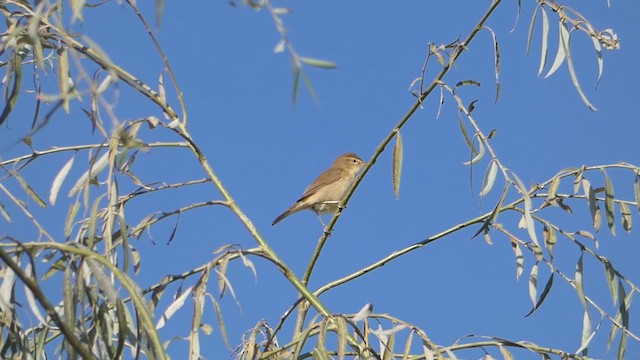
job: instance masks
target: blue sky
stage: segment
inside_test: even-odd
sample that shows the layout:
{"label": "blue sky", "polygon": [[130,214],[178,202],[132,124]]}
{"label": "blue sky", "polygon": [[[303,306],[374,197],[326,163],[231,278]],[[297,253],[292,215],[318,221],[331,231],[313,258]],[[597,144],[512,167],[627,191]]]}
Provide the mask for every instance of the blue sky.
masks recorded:
{"label": "blue sky", "polygon": [[[279,38],[269,14],[226,2],[166,2],[158,36],[184,92],[189,115],[189,130],[236,201],[283,260],[301,277],[322,230],[313,212],[300,213],[271,228],[271,221],[301,195],[305,187],[341,153],[355,152],[366,161],[415,100],[407,89],[421,71],[428,43],[445,44],[467,35],[489,4],[485,1],[371,3],[341,2],[277,2],[278,6],[291,7],[294,12],[284,17],[291,41],[300,55],[332,60],[339,66],[334,71],[305,67],[321,102],[317,106],[302,86],[295,109],[291,105],[292,83],[290,57],[271,52]],[[523,1],[522,17],[512,33],[517,9],[515,2],[503,2],[488,23],[498,36],[501,53],[501,97],[494,105],[493,49],[489,32],[481,32],[444,80],[449,86],[471,78],[482,85],[461,90],[465,104],[478,99],[474,115],[483,131],[498,130],[491,143],[499,159],[527,185],[547,180],[563,168],[627,162],[637,165],[640,151],[636,85],[640,80],[640,30],[638,2],[613,1],[609,9],[604,1],[570,3],[599,29],[612,28],[622,40],[621,50],[604,52],[604,74],[596,91],[597,64],[591,41],[580,34],[572,46],[575,66],[585,94],[600,111],[592,112],[584,106],[569,79],[566,63],[548,80],[537,76],[540,48],[540,22],[535,31],[530,55],[525,54],[527,33],[535,2]],[[574,291],[560,277],[540,310],[524,319],[531,307],[526,281],[534,259],[526,254],[524,276],[517,282],[515,260],[508,239],[495,233],[491,247],[480,238],[470,240],[478,225],[457,232],[321,296],[328,308],[335,313],[356,313],[365,303],[423,328],[436,344],[447,345],[468,334],[496,336],[575,352],[580,345],[582,307]],[[503,179],[482,202],[478,195],[488,159],[471,170],[462,164],[470,158],[460,132],[454,100],[447,96],[438,119],[435,93],[402,129],[405,156],[399,200],[393,197],[390,145],[361,182],[322,253],[310,283],[312,290],[401,249],[490,210],[498,199]],[[248,248],[257,245],[227,208],[213,207],[182,215],[176,238],[168,246],[165,241],[174,224],[172,220],[153,228],[154,246],[146,235],[136,244],[144,265],[138,282],[143,288],[158,281],[165,273],[177,274],[209,261],[214,250],[229,242]],[[296,291],[271,264],[256,259],[257,279],[238,263],[230,266],[229,275],[241,308],[227,296],[220,300],[232,345],[262,318],[273,327],[296,298]],[[127,7],[113,4],[85,11],[86,23],[75,26],[108,52],[113,61],[154,87],[163,66],[141,26]],[[145,182],[174,182],[205,177],[186,149],[153,150],[137,159],[135,171]],[[609,258],[632,282],[640,278],[636,255],[640,250],[635,229],[627,236],[617,216],[617,237],[612,237],[605,224],[597,235],[600,253]],[[36,148],[100,141],[77,106],[68,117],[60,115],[33,140]],[[210,183],[133,202],[126,213],[136,220],[155,210],[169,211],[194,201],[221,199]],[[585,290],[611,314],[615,314],[600,264],[585,256]],[[123,83],[115,112],[122,121],[162,113],[142,97],[131,93]],[[571,217],[554,207],[540,214],[570,231],[592,230],[587,203],[575,200]],[[46,193],[56,172],[70,156],[65,155],[26,174],[40,192]],[[205,318],[215,329],[203,344],[202,354],[212,360],[228,354],[217,328],[212,307],[207,306]],[[556,249],[556,266],[572,277],[580,252],[561,238]],[[186,307],[160,332],[164,339],[188,334],[190,307]],[[616,197],[633,200],[633,174],[611,170]],[[597,358],[615,358],[615,349],[604,352],[610,325],[605,319],[588,355]],[[63,202],[47,210],[49,226],[60,236],[67,207]],[[519,216],[503,214],[499,221],[516,235],[528,241],[526,231],[517,228]],[[145,141],[178,141],[170,132],[161,129],[144,132]],[[187,343],[176,340],[169,350],[173,358],[186,357]],[[555,55],[558,28],[551,12],[550,59]],[[638,343],[630,339],[627,354],[630,359],[640,356]],[[604,186],[602,175],[596,172],[586,175],[595,187]],[[26,150],[20,146],[4,148],[3,159]],[[540,267],[539,294],[549,274],[548,268]],[[462,358],[481,358],[482,351],[459,352]],[[425,76],[429,81],[439,69],[432,60]],[[141,10],[152,19],[153,5],[140,2]],[[638,317],[632,308],[631,330],[637,332]],[[571,184],[563,182],[559,191],[570,192]],[[279,341],[287,343],[288,326]],[[600,318],[592,308],[595,326]],[[512,189],[510,201],[518,196]],[[632,208],[634,222],[640,221]],[[529,354],[514,352],[518,358]]]}

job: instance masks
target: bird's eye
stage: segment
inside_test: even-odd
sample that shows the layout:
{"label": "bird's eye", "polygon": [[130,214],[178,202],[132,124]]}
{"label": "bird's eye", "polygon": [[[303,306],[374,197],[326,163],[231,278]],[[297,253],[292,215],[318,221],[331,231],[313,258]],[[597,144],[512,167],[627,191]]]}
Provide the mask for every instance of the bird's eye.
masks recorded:
{"label": "bird's eye", "polygon": [[356,159],[352,159],[352,161],[354,164],[358,162],[357,161]]}

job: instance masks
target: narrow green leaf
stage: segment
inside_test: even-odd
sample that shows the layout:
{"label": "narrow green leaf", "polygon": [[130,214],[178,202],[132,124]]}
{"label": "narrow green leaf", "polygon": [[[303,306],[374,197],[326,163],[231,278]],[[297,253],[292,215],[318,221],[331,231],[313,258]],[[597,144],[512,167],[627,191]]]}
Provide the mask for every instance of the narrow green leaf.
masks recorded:
{"label": "narrow green leaf", "polygon": [[319,99],[311,82],[304,72],[305,71],[301,70],[301,76],[307,89],[313,100],[316,104],[319,104]]}
{"label": "narrow green leaf", "polygon": [[27,182],[18,171],[7,170],[11,175],[19,184],[23,189],[40,207],[45,208],[47,207],[46,203],[42,199],[35,191]]}
{"label": "narrow green leaf", "polygon": [[399,193],[401,176],[403,157],[403,146],[402,139],[400,131],[397,131],[396,136],[396,140],[395,145],[393,149],[393,160],[392,164],[393,168],[393,183],[394,193],[397,200],[399,197]]}
{"label": "narrow green leaf", "polygon": [[558,20],[559,30],[559,34],[558,49],[553,63],[551,67],[547,73],[543,78],[547,78],[553,74],[561,66],[564,61],[566,57],[564,44],[565,42],[564,38],[564,34],[566,30],[565,26],[562,20]]}
{"label": "narrow green leaf", "polygon": [[338,317],[334,319],[336,326],[336,331],[338,338],[338,347],[337,351],[339,360],[344,360],[346,355],[346,348],[348,341],[349,334],[346,321],[343,317]]}
{"label": "narrow green leaf", "polygon": [[11,217],[8,212],[7,212],[4,204],[2,203],[0,203],[0,213],[8,223],[12,223],[12,221]]}
{"label": "narrow green leaf", "polygon": [[538,10],[542,7],[541,6],[540,2],[536,7],[532,15],[531,21],[530,21],[528,33],[527,38],[526,53],[527,57],[530,51],[530,50],[533,34],[533,32],[535,28],[535,24],[537,17]]}
{"label": "narrow green leaf", "polygon": [[598,75],[596,83],[596,90],[601,78],[603,70],[603,61],[602,46],[596,36],[591,35],[590,37],[594,46],[594,51],[595,49],[597,59],[598,67]]}
{"label": "narrow green leaf", "polygon": [[2,113],[0,113],[0,125],[2,125],[9,115],[13,109],[17,99],[20,92],[20,88],[22,75],[22,64],[21,59],[15,51],[10,61],[12,70],[11,74],[8,69],[5,78],[8,79],[14,78],[13,79],[11,90],[7,99],[6,97],[5,105],[3,109]]}
{"label": "narrow green leaf", "polygon": [[156,325],[156,330],[157,330],[165,326],[166,322],[185,304],[187,298],[192,295],[193,289],[193,285],[182,292],[182,294],[176,294],[173,301],[166,309],[161,316],[159,320]]}
{"label": "narrow green leaf", "polygon": [[[480,161],[483,157],[485,153],[485,148],[484,143],[481,139],[479,142],[478,140],[478,146],[479,148],[476,156],[474,157],[469,161],[462,163],[465,165],[474,165]],[[473,153],[475,149],[473,149],[472,151],[472,155]],[[476,136],[473,137],[476,138]]]}
{"label": "narrow green leaf", "polygon": [[412,340],[414,332],[415,331],[410,331],[409,336],[408,334],[407,340],[405,344],[402,360],[408,360],[411,351],[412,345]]}
{"label": "narrow green leaf", "polygon": [[539,76],[541,75],[542,71],[546,65],[547,60],[548,56],[548,45],[549,25],[548,16],[545,9],[540,5],[542,17],[542,22],[541,45],[541,50],[539,66],[538,75]]}
{"label": "narrow green leaf", "polygon": [[155,13],[156,11],[156,27],[159,28],[161,23],[164,9],[164,0],[156,0]]}
{"label": "narrow green leaf", "polygon": [[584,168],[585,167],[581,168],[580,168],[576,174],[574,179],[573,190],[573,194],[577,194],[581,184],[582,184]]}
{"label": "narrow green leaf", "polygon": [[76,21],[74,20],[79,20],[81,23],[83,20],[83,9],[86,2],[86,0],[70,0],[72,12],[72,23]]}
{"label": "narrow green leaf", "polygon": [[535,305],[537,301],[537,289],[538,267],[538,263],[535,263],[532,267],[530,274],[528,286],[529,294],[533,306],[536,306]]}
{"label": "narrow green leaf", "polygon": [[605,178],[605,208],[607,223],[613,236],[617,235],[616,234],[615,227],[615,217],[614,190],[613,185],[607,173],[603,170]]}
{"label": "narrow green leaf", "polygon": [[590,315],[586,310],[583,315],[583,323],[581,340],[581,344],[580,348],[575,353],[582,353],[583,357],[587,355],[588,347],[596,332],[592,331],[592,327]]}
{"label": "narrow green leaf", "polygon": [[552,227],[548,227],[545,225],[543,229],[543,236],[545,241],[545,245],[549,253],[551,259],[552,261],[554,257],[553,254],[553,250],[555,245],[557,241],[557,236],[555,231]]}
{"label": "narrow green leaf", "polygon": [[503,189],[503,191],[499,200],[492,212],[485,220],[482,225],[476,233],[471,237],[474,238],[478,235],[486,230],[492,222],[496,220],[500,210],[508,192],[509,184],[507,184]]}
{"label": "narrow green leaf", "polygon": [[69,104],[69,80],[70,82],[69,73],[69,66],[68,53],[66,47],[61,47],[58,51],[58,83],[61,99],[63,102],[63,108],[68,115],[70,111]]}
{"label": "narrow green leaf", "polygon": [[301,68],[295,65],[292,68],[293,76],[292,97],[292,104],[295,109],[299,89],[300,77]]}
{"label": "narrow green leaf", "polygon": [[515,359],[509,350],[505,347],[500,344],[499,347],[500,352],[503,357],[504,360],[515,360]]}
{"label": "narrow green leaf", "polygon": [[582,179],[582,184],[586,197],[587,195],[589,209],[592,217],[593,225],[597,233],[600,229],[601,223],[600,210],[595,194],[595,192],[591,186],[589,181],[586,179]]}
{"label": "narrow green leaf", "polygon": [[565,25],[561,21],[560,32],[561,44],[564,48],[566,55],[567,63],[570,76],[573,84],[584,104],[592,111],[598,111],[588,100],[586,96],[582,90],[578,80],[577,75],[574,68],[572,59],[570,51],[570,39],[571,33],[567,29]]}
{"label": "narrow green leaf", "polygon": [[327,69],[333,69],[337,68],[337,66],[334,62],[326,60],[312,58],[304,57],[300,57],[300,61],[308,65],[320,68]]}
{"label": "narrow green leaf", "polygon": [[469,136],[461,116],[460,115],[458,116],[460,129],[464,140],[470,150],[472,154],[472,156],[476,155],[478,152],[475,148],[474,144]]}
{"label": "narrow green leaf", "polygon": [[548,280],[538,301],[528,314],[524,317],[528,317],[530,315],[541,306],[552,287],[554,277],[554,273],[552,272]]}
{"label": "narrow green leaf", "polygon": [[109,159],[109,152],[105,152],[101,157],[93,162],[89,169],[82,174],[78,179],[70,191],[68,195],[70,197],[86,186],[88,186],[89,182],[92,178],[96,176],[108,165]]}
{"label": "narrow green leaf", "polygon": [[222,311],[218,302],[213,299],[211,299],[213,303],[218,325],[220,329],[220,331],[227,348],[231,350],[232,348],[231,344],[230,344],[226,328],[223,318],[223,316]]}
{"label": "narrow green leaf", "polygon": [[[618,285],[620,303],[619,306],[619,312],[620,312],[623,329],[621,332],[620,342],[618,348],[618,359],[621,360],[625,359],[626,345],[628,336],[625,330],[629,330],[629,314],[630,298],[628,302],[627,299],[626,292],[622,283],[619,279],[619,287]],[[633,291],[628,295],[632,296]]]}
{"label": "narrow green leaf", "polygon": [[277,43],[273,50],[274,53],[280,53],[284,51],[285,50],[286,40],[284,39],[280,39]]}
{"label": "narrow green leaf", "polygon": [[637,174],[634,181],[634,191],[636,203],[637,210],[640,211],[640,174]]}
{"label": "narrow green leaf", "polygon": [[547,196],[547,200],[551,202],[551,201],[555,200],[557,194],[557,190],[559,186],[560,182],[560,177],[556,176],[552,181],[551,186],[550,184]]}
{"label": "narrow green leaf", "polygon": [[604,258],[603,257],[602,262],[605,268],[605,272],[608,288],[609,288],[613,303],[613,305],[617,304],[618,298],[618,279],[614,269],[612,265],[608,259]]}
{"label": "narrow green leaf", "polygon": [[620,202],[620,212],[621,210],[622,223],[623,229],[629,233],[631,231],[632,225],[632,218],[630,210],[627,204],[623,202]]}
{"label": "narrow green leaf", "polygon": [[46,68],[44,64],[44,57],[43,48],[40,36],[40,30],[42,15],[42,11],[45,3],[40,3],[36,8],[29,20],[27,27],[27,31],[31,45],[33,46],[33,55],[37,65],[42,72],[47,73]]}
{"label": "narrow green leaf", "polygon": [[583,254],[581,254],[576,266],[574,282],[575,288],[578,294],[581,303],[585,311],[588,312],[588,306],[586,298],[584,293],[583,280]]}
{"label": "narrow green leaf", "polygon": [[56,201],[59,190],[62,184],[66,178],[74,162],[75,158],[75,153],[63,166],[58,173],[55,178],[50,189],[49,202],[53,207]]}
{"label": "narrow green leaf", "polygon": [[515,173],[511,172],[515,180],[516,187],[523,197],[524,203],[524,217],[527,231],[531,239],[535,244],[539,246],[533,220],[531,213],[532,206],[531,201],[528,190],[525,188],[523,183]]}
{"label": "narrow green leaf", "polygon": [[483,188],[481,192],[480,191],[480,196],[484,196],[489,193],[493,186],[496,178],[498,168],[496,160],[492,160],[489,166],[483,182]]}
{"label": "narrow green leaf", "polygon": [[64,233],[66,239],[70,236],[74,221],[80,205],[79,201],[75,201],[69,209],[66,220],[65,225],[65,229]]}
{"label": "narrow green leaf", "polygon": [[523,272],[524,268],[524,259],[522,251],[519,246],[516,240],[515,239],[511,239],[511,243],[516,259],[516,276],[517,280],[520,278]]}
{"label": "narrow green leaf", "polygon": [[499,99],[500,91],[501,88],[499,79],[500,67],[500,53],[499,44],[497,38],[494,31],[488,26],[484,26],[490,33],[492,37],[494,48],[494,73],[496,85],[496,90],[495,103],[497,103]]}

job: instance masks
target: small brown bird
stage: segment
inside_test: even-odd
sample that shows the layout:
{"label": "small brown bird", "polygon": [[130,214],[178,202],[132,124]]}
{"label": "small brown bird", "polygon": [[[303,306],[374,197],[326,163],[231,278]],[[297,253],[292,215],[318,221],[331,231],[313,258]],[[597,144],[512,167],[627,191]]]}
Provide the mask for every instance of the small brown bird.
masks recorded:
{"label": "small brown bird", "polygon": [[315,179],[305,190],[301,198],[273,221],[272,225],[276,224],[288,216],[297,212],[308,209],[312,209],[317,214],[334,212],[338,209],[340,202],[343,198],[359,172],[366,164],[366,163],[353,153],[346,153],[338,157],[333,163],[330,168],[326,170]]}

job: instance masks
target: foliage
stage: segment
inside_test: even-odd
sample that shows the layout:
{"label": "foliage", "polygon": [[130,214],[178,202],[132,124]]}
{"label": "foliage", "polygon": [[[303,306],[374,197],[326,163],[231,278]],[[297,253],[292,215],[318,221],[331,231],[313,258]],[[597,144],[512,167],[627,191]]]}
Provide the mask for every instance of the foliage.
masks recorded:
{"label": "foliage", "polygon": [[[99,45],[66,29],[67,25],[82,21],[87,2],[78,0],[64,2],[1,0],[0,9],[7,25],[0,47],[0,66],[6,71],[2,83],[5,97],[0,124],[10,121],[29,77],[35,85],[32,126],[20,140],[33,150],[0,162],[4,173],[0,186],[3,195],[0,212],[8,225],[18,216],[29,219],[34,236],[3,233],[0,244],[1,269],[0,300],[0,355],[6,357],[44,358],[47,353],[69,358],[118,358],[125,356],[165,359],[173,337],[160,336],[160,328],[189,301],[194,306],[188,337],[190,359],[200,358],[201,334],[209,335],[213,328],[201,320],[211,301],[220,332],[231,348],[239,339],[227,339],[222,308],[213,292],[235,298],[233,285],[228,276],[230,262],[239,262],[256,276],[255,258],[267,260],[301,295],[272,329],[265,321],[248,330],[235,352],[238,359],[338,358],[409,359],[455,358],[466,349],[482,349],[487,359],[492,357],[486,349],[493,348],[506,359],[514,358],[511,352],[526,349],[544,357],[586,358],[591,340],[610,322],[609,345],[617,339],[617,358],[624,358],[627,341],[640,341],[629,327],[631,300],[639,288],[598,251],[596,235],[605,220],[610,233],[632,229],[632,208],[640,206],[640,167],[625,163],[597,165],[560,170],[554,177],[529,187],[502,160],[492,146],[493,130],[487,133],[473,113],[475,103],[459,95],[461,88],[479,86],[476,80],[459,80],[455,85],[444,78],[480,33],[487,32],[491,35],[497,102],[500,96],[500,48],[497,33],[486,24],[502,1],[494,0],[467,36],[445,45],[430,44],[422,71],[411,87],[416,102],[380,142],[345,200],[345,204],[378,158],[393,140],[393,185],[395,196],[399,197],[404,153],[401,131],[426,99],[439,91],[442,107],[446,97],[454,100],[462,136],[470,151],[469,168],[487,165],[480,195],[500,194],[491,211],[451,227],[314,290],[306,286],[340,213],[333,217],[316,248],[302,278],[298,278],[270,246],[221,181],[199,144],[189,131],[187,110],[177,78],[149,23],[132,0],[124,0],[125,7],[137,15],[155,46],[166,70],[159,75],[157,87],[147,83],[113,61]],[[514,249],[517,277],[528,272],[529,293],[532,303],[531,315],[548,297],[555,281],[564,281],[576,291],[584,310],[581,346],[574,352],[489,336],[468,336],[451,345],[436,345],[424,330],[406,320],[375,312],[369,304],[356,314],[337,314],[328,309],[318,296],[470,226],[489,243],[504,235]],[[182,218],[198,208],[220,206],[233,213],[257,244],[248,250],[230,244],[219,249],[212,260],[178,275],[165,274],[144,290],[136,280],[145,254],[138,251],[134,242],[159,224],[174,220],[166,235],[172,241]],[[541,40],[539,75],[551,76],[566,62],[573,86],[588,109],[596,110],[582,90],[575,69],[571,41],[575,36],[587,36],[597,54],[598,78],[602,75],[604,51],[621,47],[613,29],[598,30],[580,13],[554,1],[540,0],[530,20],[528,49],[538,28]],[[175,183],[142,181],[135,162],[151,149],[188,150],[204,172],[206,177]],[[81,109],[100,140],[93,143],[32,149],[32,140],[58,113]],[[288,38],[283,19],[290,11],[266,1],[244,1],[245,6],[270,14],[280,37],[273,52],[288,52],[292,63],[293,101],[295,105],[301,78],[312,96],[317,97],[303,67],[335,68],[332,62],[299,55]],[[131,214],[129,204],[168,192],[213,185],[219,191],[220,199],[199,201],[168,211],[151,208],[149,213]],[[139,119],[121,120],[115,115],[112,96],[120,86],[127,86],[143,96],[157,108]],[[617,312],[611,313],[588,294],[583,283],[586,258],[601,263]],[[68,159],[53,177],[47,198],[36,192],[26,171],[61,153]],[[75,179],[67,196],[72,200],[61,227],[63,236],[54,235],[41,222],[60,197],[64,182]],[[567,230],[547,217],[548,209],[560,208],[569,216],[582,203],[589,207],[589,226],[577,231]],[[562,240],[574,246],[581,253],[572,275],[556,266],[555,245]],[[633,175],[635,199],[617,198],[611,172]],[[498,221],[509,214],[516,214],[529,239],[518,238],[511,223]],[[550,33],[553,21],[557,22],[558,38],[556,54],[549,66]],[[152,141],[160,131],[172,133],[179,142]],[[281,327],[297,312],[293,334],[283,334]],[[158,306],[167,291],[174,295],[165,309]],[[538,284],[540,268],[548,268],[549,278]],[[44,284],[58,284],[59,293],[44,291]],[[156,1],[156,16],[160,22],[164,2]],[[436,74],[431,82],[424,77],[435,67]],[[179,103],[179,111],[169,105],[169,100]],[[55,89],[45,80],[56,77]],[[319,314],[310,319],[310,307]],[[79,166],[82,170],[79,176],[72,175]],[[152,114],[162,111],[163,119]]]}

